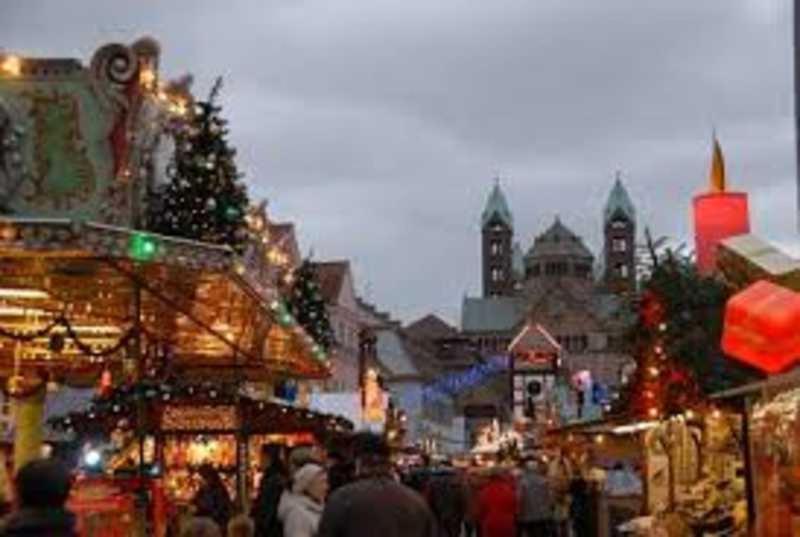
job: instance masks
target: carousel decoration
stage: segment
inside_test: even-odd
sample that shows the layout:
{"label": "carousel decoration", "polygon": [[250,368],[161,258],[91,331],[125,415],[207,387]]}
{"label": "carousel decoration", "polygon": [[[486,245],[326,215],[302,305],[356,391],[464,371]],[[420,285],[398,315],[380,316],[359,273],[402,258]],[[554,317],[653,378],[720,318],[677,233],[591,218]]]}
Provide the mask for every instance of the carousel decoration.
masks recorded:
{"label": "carousel decoration", "polygon": [[[112,44],[99,48],[88,67],[73,59],[44,59],[4,56],[0,60],[0,256],[0,371],[17,406],[31,405],[29,416],[41,416],[41,387],[51,381],[72,385],[95,386],[100,378],[138,383],[168,348],[171,362],[199,377],[233,381],[270,382],[276,375],[312,379],[329,375],[328,353],[291,313],[272,277],[278,269],[256,245],[265,238],[247,227],[247,197],[225,140],[225,127],[212,97],[207,103],[195,103],[190,91],[191,77],[164,83],[159,73],[160,47],[153,39],[143,38],[130,45]],[[162,228],[171,235],[149,231],[147,213],[154,200],[146,195],[171,181],[201,180],[219,181],[219,196],[204,196],[201,214],[222,214],[218,235],[193,235]],[[198,209],[177,205],[164,216],[191,214]],[[144,434],[139,411],[134,420],[138,436]],[[40,452],[32,441],[27,449],[33,457]],[[17,441],[27,437],[23,426],[17,430]]]}

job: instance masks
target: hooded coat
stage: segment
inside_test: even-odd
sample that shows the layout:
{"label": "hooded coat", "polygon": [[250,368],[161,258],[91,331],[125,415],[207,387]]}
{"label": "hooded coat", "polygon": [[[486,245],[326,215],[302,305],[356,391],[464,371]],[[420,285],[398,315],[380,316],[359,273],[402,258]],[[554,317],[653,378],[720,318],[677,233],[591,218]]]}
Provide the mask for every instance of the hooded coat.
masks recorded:
{"label": "hooded coat", "polygon": [[322,515],[323,506],[305,494],[296,494],[289,491],[285,491],[281,498],[278,509],[278,517],[283,526],[283,537],[316,537],[320,519]]}

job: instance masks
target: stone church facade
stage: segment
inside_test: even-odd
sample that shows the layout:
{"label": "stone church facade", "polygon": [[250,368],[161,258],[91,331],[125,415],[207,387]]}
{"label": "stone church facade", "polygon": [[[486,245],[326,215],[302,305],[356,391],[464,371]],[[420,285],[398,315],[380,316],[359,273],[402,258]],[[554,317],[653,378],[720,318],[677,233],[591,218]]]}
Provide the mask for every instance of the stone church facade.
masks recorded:
{"label": "stone church facade", "polygon": [[[461,309],[461,327],[448,327],[441,319],[430,316],[408,326],[412,335],[437,347],[439,360],[444,368],[461,369],[494,356],[506,355],[513,339],[529,326],[541,326],[561,347],[561,359],[558,374],[563,380],[578,372],[588,370],[594,379],[613,389],[620,384],[620,371],[631,358],[622,350],[623,336],[633,320],[630,307],[636,291],[636,211],[628,193],[618,177],[603,207],[598,207],[598,223],[603,229],[604,243],[598,259],[578,235],[557,217],[545,231],[534,238],[527,251],[523,250],[509,205],[498,181],[491,190],[481,217],[482,295],[464,297]],[[461,411],[470,422],[483,423],[490,419],[510,420],[515,395],[512,382],[513,374],[510,370],[508,375],[495,376],[459,396]]]}
{"label": "stone church facade", "polygon": [[461,333],[472,341],[482,355],[504,352],[516,334],[528,323],[541,325],[558,341],[564,352],[564,367],[569,371],[589,370],[602,384],[615,386],[619,379],[619,370],[628,357],[621,352],[622,338],[630,320],[628,307],[635,291],[635,256],[636,214],[634,206],[621,180],[617,178],[602,213],[604,246],[599,263],[580,237],[558,218],[541,234],[537,236],[525,254],[515,236],[513,216],[499,183],[491,191],[481,218],[483,295],[479,297],[465,297],[462,304]]}

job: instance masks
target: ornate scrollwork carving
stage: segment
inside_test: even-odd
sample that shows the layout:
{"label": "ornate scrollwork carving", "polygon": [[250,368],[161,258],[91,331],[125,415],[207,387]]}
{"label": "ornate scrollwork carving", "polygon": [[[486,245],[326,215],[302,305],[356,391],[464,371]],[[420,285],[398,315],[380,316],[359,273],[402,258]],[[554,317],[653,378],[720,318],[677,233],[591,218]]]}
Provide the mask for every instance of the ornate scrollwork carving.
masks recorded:
{"label": "ornate scrollwork carving", "polygon": [[124,88],[135,81],[139,67],[136,56],[131,48],[115,43],[106,45],[97,50],[92,59],[90,66],[93,80],[98,83],[105,94],[111,97],[118,103],[127,107],[127,101],[124,94]]}

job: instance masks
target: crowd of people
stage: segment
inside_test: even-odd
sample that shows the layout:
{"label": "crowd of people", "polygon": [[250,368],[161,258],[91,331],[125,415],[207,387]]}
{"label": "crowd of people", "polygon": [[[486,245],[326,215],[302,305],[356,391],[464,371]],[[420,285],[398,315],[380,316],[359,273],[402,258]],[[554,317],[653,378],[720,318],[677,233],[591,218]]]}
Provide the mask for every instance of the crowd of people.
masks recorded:
{"label": "crowd of people", "polygon": [[[523,459],[517,468],[500,467],[457,469],[447,464],[425,464],[400,471],[391,464],[390,449],[381,435],[361,433],[354,436],[349,453],[322,453],[312,448],[296,449],[287,455],[282,445],[266,445],[262,454],[263,473],[256,497],[247,513],[238,512],[217,472],[210,465],[200,469],[202,483],[192,503],[192,516],[175,529],[178,537],[551,537],[590,535],[580,521],[586,518],[580,511],[586,508],[586,483],[579,477],[568,481],[554,478],[552,466],[534,458]],[[71,474],[56,461],[43,459],[31,462],[20,470],[15,478],[16,508],[4,521],[0,537],[75,536],[75,517],[65,508],[71,485]]]}

